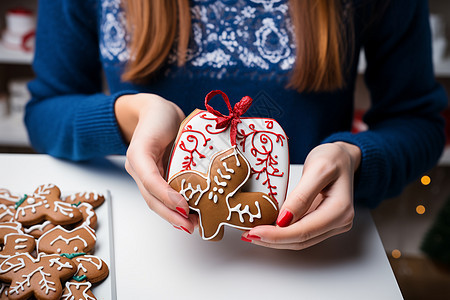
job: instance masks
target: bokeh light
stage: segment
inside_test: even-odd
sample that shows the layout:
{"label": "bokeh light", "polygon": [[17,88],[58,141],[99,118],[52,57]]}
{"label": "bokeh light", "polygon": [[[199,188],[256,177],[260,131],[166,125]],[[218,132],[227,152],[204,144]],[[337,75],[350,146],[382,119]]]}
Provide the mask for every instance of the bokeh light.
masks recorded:
{"label": "bokeh light", "polygon": [[421,183],[424,185],[429,185],[431,182],[431,178],[429,176],[425,175],[426,176],[422,176],[421,179]]}
{"label": "bokeh light", "polygon": [[401,253],[400,250],[396,249],[394,249],[391,253],[392,257],[396,259],[397,259],[401,257]]}
{"label": "bokeh light", "polygon": [[425,213],[425,207],[422,205],[418,205],[416,208],[416,212],[421,215]]}

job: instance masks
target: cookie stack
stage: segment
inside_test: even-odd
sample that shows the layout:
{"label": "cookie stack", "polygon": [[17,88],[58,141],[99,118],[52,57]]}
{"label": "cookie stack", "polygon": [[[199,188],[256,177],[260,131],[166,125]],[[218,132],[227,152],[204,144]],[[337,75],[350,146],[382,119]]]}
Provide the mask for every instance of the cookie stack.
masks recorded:
{"label": "cookie stack", "polygon": [[96,299],[91,290],[92,285],[102,281],[109,275],[109,269],[106,263],[100,258],[92,255],[95,249],[97,218],[94,209],[102,204],[105,200],[104,196],[95,192],[82,192],[63,197],[59,188],[52,184],[46,184],[38,187],[31,195],[18,196],[11,194],[7,189],[0,189],[0,299],[28,299],[34,297],[38,299]]}

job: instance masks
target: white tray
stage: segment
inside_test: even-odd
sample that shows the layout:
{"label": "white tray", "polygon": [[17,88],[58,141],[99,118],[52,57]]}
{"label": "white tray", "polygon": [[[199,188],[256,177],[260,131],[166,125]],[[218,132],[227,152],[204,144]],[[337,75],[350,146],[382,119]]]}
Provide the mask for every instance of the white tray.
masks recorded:
{"label": "white tray", "polygon": [[[105,196],[105,202],[95,210],[97,216],[96,243],[94,255],[95,255],[102,259],[109,267],[109,276],[103,281],[101,283],[95,284],[91,290],[97,299],[116,299],[116,290],[115,269],[113,232],[112,225],[111,194],[109,190],[100,192]],[[5,185],[0,180],[0,188],[5,188],[11,191],[11,193],[18,194],[29,194],[34,190],[24,190],[10,187]],[[75,193],[84,191],[84,188],[80,186],[80,190],[75,190],[67,191],[58,186],[61,190],[63,197]],[[42,184],[49,183],[47,182],[42,182]]]}
{"label": "white tray", "polygon": [[108,189],[105,193],[101,192],[105,195],[105,202],[99,207],[95,209],[97,216],[97,225],[96,234],[97,240],[94,255],[105,261],[109,268],[109,276],[102,282],[98,284],[95,284],[92,290],[97,299],[109,299],[116,300],[116,291],[115,268],[114,252],[112,212],[111,207],[111,194]]}

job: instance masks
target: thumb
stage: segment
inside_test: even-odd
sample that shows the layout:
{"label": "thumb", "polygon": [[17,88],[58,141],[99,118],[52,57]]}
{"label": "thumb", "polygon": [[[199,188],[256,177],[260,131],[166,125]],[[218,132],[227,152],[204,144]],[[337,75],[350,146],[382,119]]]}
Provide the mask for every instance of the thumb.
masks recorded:
{"label": "thumb", "polygon": [[328,186],[332,179],[330,176],[324,176],[324,173],[316,171],[316,169],[312,168],[307,170],[305,169],[299,183],[287,197],[281,209],[276,222],[278,226],[285,227],[295,222],[305,215],[305,214],[310,208],[319,193]]}

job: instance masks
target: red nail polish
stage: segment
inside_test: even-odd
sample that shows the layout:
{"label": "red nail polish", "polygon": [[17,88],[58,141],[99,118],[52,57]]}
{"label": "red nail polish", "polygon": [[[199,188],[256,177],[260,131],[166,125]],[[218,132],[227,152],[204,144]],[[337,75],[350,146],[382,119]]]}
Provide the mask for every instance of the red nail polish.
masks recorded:
{"label": "red nail polish", "polygon": [[186,218],[188,218],[188,216],[186,212],[183,208],[179,207],[176,207],[176,209],[180,214]]}
{"label": "red nail polish", "polygon": [[252,242],[252,240],[248,239],[243,236],[241,236],[241,240],[247,242]]}
{"label": "red nail polish", "polygon": [[191,232],[182,226],[180,226],[182,230],[183,230],[188,233],[191,234]]}
{"label": "red nail polish", "polygon": [[260,237],[256,235],[254,235],[248,234],[247,237],[247,239],[254,240],[261,240],[261,237]]}
{"label": "red nail polish", "polygon": [[282,214],[278,217],[277,221],[277,225],[280,227],[285,227],[289,225],[293,218],[293,214],[289,211],[287,210],[283,210]]}
{"label": "red nail polish", "polygon": [[180,230],[181,230],[181,228],[175,225],[173,225],[174,228]]}

